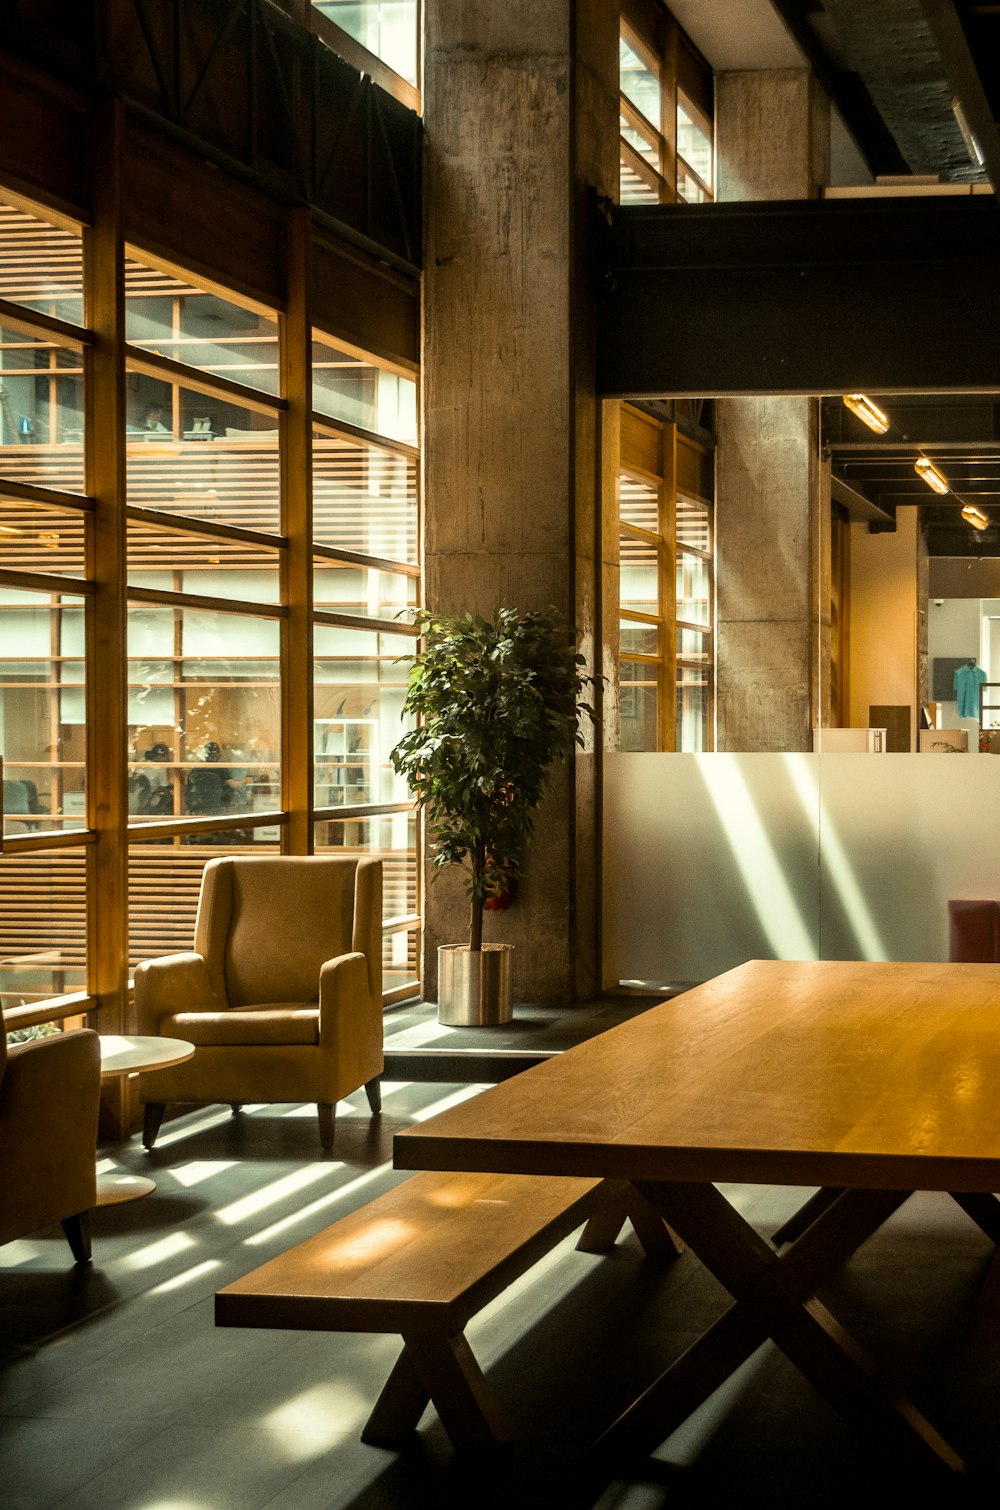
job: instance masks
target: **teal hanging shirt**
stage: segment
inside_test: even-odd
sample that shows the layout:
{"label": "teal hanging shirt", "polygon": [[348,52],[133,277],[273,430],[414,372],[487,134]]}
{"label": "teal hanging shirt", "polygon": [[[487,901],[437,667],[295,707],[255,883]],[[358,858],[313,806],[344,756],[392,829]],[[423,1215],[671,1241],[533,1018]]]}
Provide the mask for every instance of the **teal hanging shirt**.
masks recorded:
{"label": "teal hanging shirt", "polygon": [[979,686],[987,680],[986,674],[976,663],[966,663],[956,669],[953,679],[958,705],[958,713],[960,717],[979,717]]}

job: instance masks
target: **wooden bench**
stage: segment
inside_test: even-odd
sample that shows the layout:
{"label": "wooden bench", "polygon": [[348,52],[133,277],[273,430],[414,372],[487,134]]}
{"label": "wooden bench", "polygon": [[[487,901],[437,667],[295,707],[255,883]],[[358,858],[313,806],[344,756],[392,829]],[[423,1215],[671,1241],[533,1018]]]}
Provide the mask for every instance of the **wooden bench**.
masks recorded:
{"label": "wooden bench", "polygon": [[508,1439],[502,1412],[463,1334],[469,1319],[580,1224],[587,1222],[577,1248],[597,1253],[611,1248],[628,1216],[648,1254],[675,1256],[680,1249],[659,1216],[631,1186],[617,1182],[559,1177],[483,1174],[419,1173],[216,1294],[216,1325],[401,1334],[405,1346],[361,1434],[364,1442],[392,1446],[416,1427],[427,1405],[432,1401],[455,1447],[483,1447]]}

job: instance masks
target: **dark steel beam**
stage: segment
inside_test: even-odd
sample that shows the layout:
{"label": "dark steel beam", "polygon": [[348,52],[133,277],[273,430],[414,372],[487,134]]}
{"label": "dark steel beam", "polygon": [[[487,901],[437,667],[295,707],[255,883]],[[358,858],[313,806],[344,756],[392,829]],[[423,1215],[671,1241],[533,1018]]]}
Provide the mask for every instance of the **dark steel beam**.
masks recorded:
{"label": "dark steel beam", "polygon": [[603,396],[634,397],[782,393],[993,391],[997,386],[1000,343],[1000,205],[988,194],[901,199],[875,198],[684,206],[617,206],[597,229],[604,240],[605,290],[598,312],[598,390]]}

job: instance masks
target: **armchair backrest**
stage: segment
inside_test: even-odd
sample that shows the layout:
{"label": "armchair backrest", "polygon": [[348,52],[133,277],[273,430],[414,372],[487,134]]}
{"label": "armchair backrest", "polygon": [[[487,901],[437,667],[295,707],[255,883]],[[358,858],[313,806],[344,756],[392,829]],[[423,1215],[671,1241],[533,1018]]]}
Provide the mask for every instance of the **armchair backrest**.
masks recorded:
{"label": "armchair backrest", "polygon": [[381,861],[326,856],[228,857],[209,861],[204,870],[195,933],[195,950],[205,958],[215,994],[233,1008],[261,1002],[314,1001],[318,998],[320,969],[326,961],[346,952],[361,951],[367,956],[371,996],[381,999]]}

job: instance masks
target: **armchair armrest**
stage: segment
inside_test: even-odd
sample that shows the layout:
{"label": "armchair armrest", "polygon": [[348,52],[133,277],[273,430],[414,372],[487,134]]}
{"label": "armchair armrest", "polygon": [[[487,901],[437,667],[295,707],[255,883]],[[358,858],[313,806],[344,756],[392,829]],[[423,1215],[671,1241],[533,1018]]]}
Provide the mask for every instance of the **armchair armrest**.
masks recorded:
{"label": "armchair armrest", "polygon": [[161,1019],[179,1012],[226,1010],[227,1003],[219,1000],[212,988],[208,967],[203,955],[193,952],[181,952],[143,962],[135,968],[134,980],[137,1029],[142,1034],[158,1034]]}
{"label": "armchair armrest", "polygon": [[320,1046],[336,1051],[341,1075],[356,1087],[381,1074],[384,1065],[382,1010],[381,999],[375,1000],[370,991],[367,959],[363,953],[353,951],[325,963],[320,972],[319,1026]]}
{"label": "armchair armrest", "polygon": [[10,1048],[0,1091],[0,1188],[5,1191],[0,1227],[11,1214],[9,1207],[18,1206],[26,1218],[23,1231],[90,1208],[95,1202],[95,1156],[100,1098],[100,1046],[97,1032],[82,1030],[30,1041]]}

